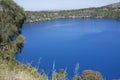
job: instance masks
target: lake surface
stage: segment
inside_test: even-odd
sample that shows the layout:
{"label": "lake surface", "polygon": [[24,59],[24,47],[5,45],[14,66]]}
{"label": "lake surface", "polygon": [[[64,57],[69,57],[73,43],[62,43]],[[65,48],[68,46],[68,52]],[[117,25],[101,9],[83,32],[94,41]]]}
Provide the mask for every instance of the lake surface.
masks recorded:
{"label": "lake surface", "polygon": [[[42,22],[38,22],[26,24],[25,23],[22,30],[22,34],[25,36],[26,40],[22,52],[16,56],[17,60],[18,60],[23,63],[28,63],[28,62],[32,64],[32,66],[39,67],[39,71],[44,72],[48,75],[50,75],[53,68],[52,68],[54,63],[55,65],[55,69],[58,70],[62,68],[66,69],[68,73],[68,75],[72,77],[74,74],[75,67],[78,62],[80,66],[79,71],[80,75],[83,70],[90,69],[101,72],[104,77],[108,80],[111,80],[120,77],[120,22],[119,20],[109,19],[57,19],[59,20],[54,20]],[[37,65],[40,64],[39,66]]]}

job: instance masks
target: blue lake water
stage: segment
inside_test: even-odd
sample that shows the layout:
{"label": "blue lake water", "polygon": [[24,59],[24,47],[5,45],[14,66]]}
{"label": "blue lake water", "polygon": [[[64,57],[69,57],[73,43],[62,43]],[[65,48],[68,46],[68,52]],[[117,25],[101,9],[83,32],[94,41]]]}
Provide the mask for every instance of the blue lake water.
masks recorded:
{"label": "blue lake water", "polygon": [[78,62],[80,66],[79,71],[80,75],[83,70],[90,69],[101,72],[104,77],[108,80],[111,80],[120,77],[120,22],[119,20],[109,19],[57,19],[59,20],[54,20],[42,22],[38,22],[26,24],[24,24],[22,31],[22,33],[25,37],[26,42],[25,40],[24,49],[23,47],[22,53],[20,53],[16,56],[17,60],[18,60],[23,63],[28,63],[28,62],[32,64],[32,66],[38,67],[37,65],[40,64],[39,66],[39,71],[44,72],[48,75],[50,75],[52,70],[53,64],[54,62],[55,66],[55,69],[58,70],[62,68],[66,69],[68,73],[71,77],[74,73],[75,67]]}

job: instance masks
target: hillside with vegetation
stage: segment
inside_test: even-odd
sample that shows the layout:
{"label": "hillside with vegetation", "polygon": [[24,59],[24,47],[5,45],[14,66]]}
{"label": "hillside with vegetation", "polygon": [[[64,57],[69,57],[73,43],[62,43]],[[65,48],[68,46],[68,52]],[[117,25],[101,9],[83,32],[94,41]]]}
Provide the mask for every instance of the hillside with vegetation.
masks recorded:
{"label": "hillside with vegetation", "polygon": [[55,19],[66,18],[109,18],[120,19],[120,3],[113,3],[115,4],[111,4],[103,7],[93,8],[80,9],[76,10],[71,10],[57,11],[26,11],[27,18],[26,22],[30,22],[43,21]]}
{"label": "hillside with vegetation", "polygon": [[40,75],[34,67],[33,69],[30,65],[26,65],[22,64],[15,59],[15,54],[19,52],[22,48],[24,43],[24,38],[21,34],[21,29],[23,24],[26,19],[25,14],[22,8],[20,7],[15,3],[11,0],[0,0],[0,80],[38,80],[36,79],[42,80],[46,80],[46,79],[45,75]]}
{"label": "hillside with vegetation", "polygon": [[[67,73],[64,69],[62,69],[57,72],[53,70],[52,75],[53,76],[49,77],[44,73],[39,73],[37,69],[37,68],[32,67],[29,63],[27,64],[26,65],[19,62],[15,59],[15,55],[22,50],[23,45],[25,40],[23,36],[21,34],[22,25],[23,25],[26,19],[25,13],[23,9],[15,3],[14,2],[13,0],[0,0],[0,80],[69,80],[68,78],[69,75]],[[27,22],[41,21],[54,19],[61,18],[74,18],[79,17],[82,15],[77,13],[84,13],[84,17],[90,17],[92,13],[96,10],[96,8],[92,8],[92,9],[75,10],[69,11],[45,12],[25,12],[28,14],[27,18]],[[69,79],[71,80],[103,80],[102,74],[96,71],[88,70],[83,71],[82,75],[79,75],[77,71],[78,71],[78,66],[76,66],[75,71],[75,76],[74,74],[73,79]],[[98,14],[96,15],[99,17],[102,15]],[[114,18],[115,16],[116,12],[113,16]],[[114,10],[110,10],[113,12],[114,12]],[[108,11],[107,9],[104,11]],[[89,12],[89,16],[88,14]],[[68,15],[69,13],[69,17]],[[38,19],[37,17],[38,15]]]}
{"label": "hillside with vegetation", "polygon": [[103,7],[110,8],[120,9],[120,2],[116,3],[114,3]]}

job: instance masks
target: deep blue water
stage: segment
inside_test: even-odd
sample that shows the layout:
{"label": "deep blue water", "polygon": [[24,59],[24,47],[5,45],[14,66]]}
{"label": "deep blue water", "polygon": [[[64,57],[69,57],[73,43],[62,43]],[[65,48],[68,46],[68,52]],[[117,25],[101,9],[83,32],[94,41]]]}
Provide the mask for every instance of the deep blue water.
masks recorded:
{"label": "deep blue water", "polygon": [[22,31],[22,33],[25,37],[26,39],[24,47],[21,53],[16,56],[16,58],[20,61],[24,63],[30,63],[34,66],[36,67],[38,63],[39,65],[40,63],[39,70],[39,71],[43,71],[50,76],[53,65],[54,62],[55,64],[55,69],[58,70],[62,68],[66,69],[68,73],[71,77],[74,73],[75,67],[78,62],[80,66],[79,70],[81,75],[82,70],[91,69],[96,71],[100,71],[104,77],[108,80],[111,80],[120,77],[120,22],[119,20],[109,19],[57,19],[59,20],[54,20],[42,22],[38,22],[26,24],[24,24]]}

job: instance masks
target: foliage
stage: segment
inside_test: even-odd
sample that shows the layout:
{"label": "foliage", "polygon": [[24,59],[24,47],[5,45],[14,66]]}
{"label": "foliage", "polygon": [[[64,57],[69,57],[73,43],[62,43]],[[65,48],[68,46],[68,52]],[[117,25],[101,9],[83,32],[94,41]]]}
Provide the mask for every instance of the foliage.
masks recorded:
{"label": "foliage", "polygon": [[82,76],[83,80],[103,80],[103,78],[101,74],[101,73],[94,71],[90,70],[86,70],[84,71]]}
{"label": "foliage", "polygon": [[2,58],[8,57],[12,54],[16,53],[19,51],[20,51],[21,48],[23,43],[24,43],[24,38],[19,34],[21,33],[20,30],[26,18],[24,12],[22,8],[20,7],[15,3],[11,0],[1,0],[0,3],[1,8],[2,8],[0,12],[0,55],[4,55],[4,57]]}
{"label": "foliage", "polygon": [[52,80],[67,80],[66,75],[67,77],[67,73],[64,69],[60,69],[60,71],[58,72],[54,72],[53,70],[52,76]]}
{"label": "foliage", "polygon": [[120,19],[120,9],[118,8],[111,8],[105,7],[102,7],[98,8],[91,8],[85,9],[71,10],[56,11],[39,11],[41,12],[37,11],[33,12],[35,11],[27,11],[26,14],[27,18],[26,22],[30,22],[43,21],[55,19],[66,18],[111,18]]}

